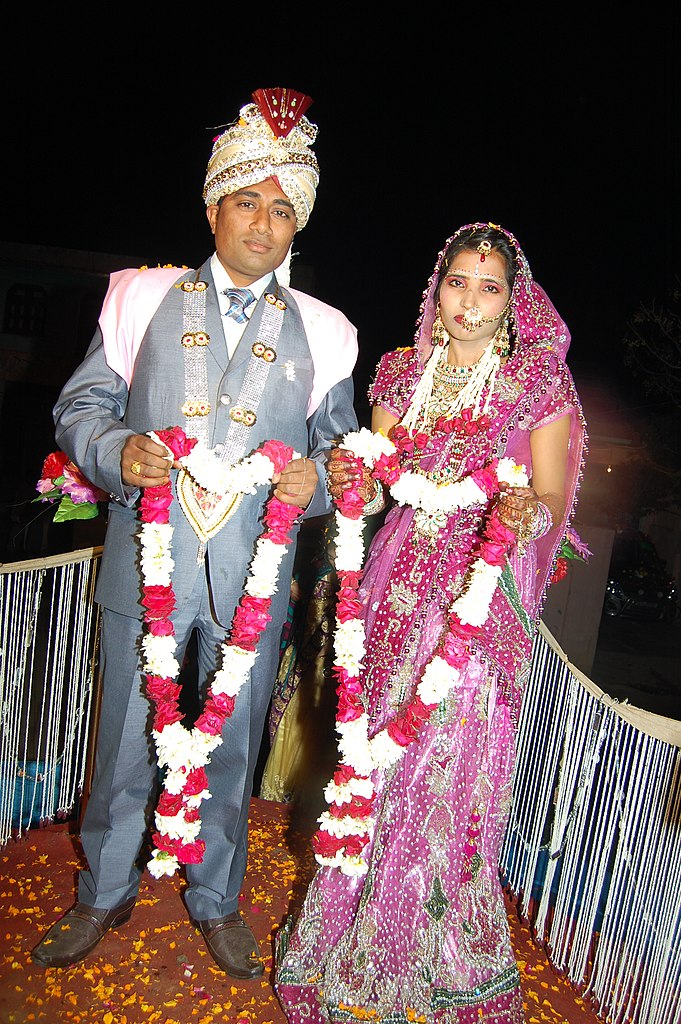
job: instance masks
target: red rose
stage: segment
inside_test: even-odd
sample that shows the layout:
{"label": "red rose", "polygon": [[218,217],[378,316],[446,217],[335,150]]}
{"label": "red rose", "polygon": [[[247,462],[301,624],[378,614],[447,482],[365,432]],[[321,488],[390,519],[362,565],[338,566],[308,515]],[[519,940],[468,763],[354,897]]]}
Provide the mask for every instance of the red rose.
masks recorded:
{"label": "red rose", "polygon": [[266,627],[271,618],[267,611],[271,603],[271,598],[258,598],[245,595],[236,610],[234,617],[234,621],[230,637],[231,644],[251,651],[255,650],[261,634]]}
{"label": "red rose", "polygon": [[516,538],[514,531],[507,527],[501,522],[495,509],[489,517],[484,530],[484,536],[491,542],[504,545],[508,547],[515,542]]}
{"label": "red rose", "polygon": [[336,719],[343,723],[353,721],[360,717],[363,712],[363,708],[361,702],[353,695],[348,694],[344,691],[338,694]]}
{"label": "red rose", "polygon": [[202,840],[198,840],[191,843],[181,844],[177,852],[177,857],[179,862],[185,864],[198,864],[202,862],[205,850],[205,842]]}
{"label": "red rose", "polygon": [[346,837],[345,846],[345,852],[348,857],[360,855],[363,849],[369,841],[369,834],[363,834],[361,835],[353,835]]}
{"label": "red rose", "polygon": [[559,557],[556,562],[555,569],[550,579],[551,584],[561,581],[567,575],[567,559],[563,557]]}
{"label": "red rose", "polygon": [[183,790],[186,796],[197,796],[208,788],[208,778],[205,768],[193,768],[187,775],[187,779],[183,787]]}
{"label": "red rose", "polygon": [[235,697],[223,692],[214,694],[211,690],[210,698],[205,707],[210,707],[225,718],[230,717],[234,711],[235,703]]}
{"label": "red rose", "polygon": [[41,476],[46,479],[53,480],[63,475],[63,469],[68,460],[68,456],[63,451],[56,451],[48,455],[45,459],[42,467]]}
{"label": "red rose", "polygon": [[197,719],[195,723],[195,728],[210,735],[218,736],[221,734],[224,723],[225,717],[216,710],[209,708],[207,704],[202,713]]}
{"label": "red rose", "polygon": [[490,541],[484,541],[480,548],[479,555],[488,565],[495,566],[502,566],[506,563],[507,545],[503,543],[497,543]]}
{"label": "red rose", "polygon": [[141,603],[148,611],[145,616],[146,622],[152,619],[168,619],[175,607],[175,596],[171,585],[151,585],[144,588],[144,593]]}
{"label": "red rose", "polygon": [[339,804],[333,803],[329,808],[329,813],[339,819],[350,817],[360,820],[364,820],[371,815],[373,802],[372,798],[353,797],[350,802]]}
{"label": "red rose", "polygon": [[455,420],[442,416],[436,422],[434,428],[436,432],[442,432],[446,434],[452,434],[457,426]]}
{"label": "red rose", "polygon": [[389,486],[397,480],[401,475],[401,469],[397,452],[387,455],[383,453],[375,463],[373,474],[375,478],[383,482]]}
{"label": "red rose", "polygon": [[177,855],[180,847],[180,840],[176,839],[172,839],[166,834],[155,832],[152,837],[154,845],[157,849],[167,852],[174,855]]}
{"label": "red rose", "polygon": [[334,857],[336,853],[344,847],[345,841],[343,838],[335,837],[326,832],[320,830],[313,835],[312,840],[312,847],[315,854],[321,857],[330,858]]}
{"label": "red rose", "polygon": [[293,449],[281,442],[276,440],[267,440],[258,450],[272,462],[276,473],[280,473],[292,458],[293,454]]}
{"label": "red rose", "polygon": [[415,721],[423,722],[430,718],[431,713],[438,704],[426,705],[419,697],[415,697],[414,700],[408,709],[408,713],[412,716]]}
{"label": "red rose", "polygon": [[176,426],[165,430],[156,430],[155,433],[160,440],[170,449],[176,459],[179,459],[189,454],[197,443],[197,439],[186,435],[182,428]]}
{"label": "red rose", "polygon": [[169,522],[169,509],[172,502],[172,491],[169,484],[162,486],[145,488],[140,504],[140,516],[143,522],[164,523]]}
{"label": "red rose", "polygon": [[493,496],[498,491],[498,481],[495,467],[489,465],[476,470],[472,473],[472,477],[475,483],[484,491],[488,498]]}
{"label": "red rose", "polygon": [[273,496],[268,502],[264,516],[264,520],[268,529],[263,535],[263,539],[269,540],[277,544],[284,544],[292,542],[288,532],[300,514],[300,508],[296,505],[290,505]]}
{"label": "red rose", "polygon": [[363,685],[357,676],[346,675],[346,677],[339,685],[335,691],[339,694],[342,692],[355,695],[363,693]]}
{"label": "red rose", "polygon": [[171,794],[164,790],[159,799],[157,807],[157,811],[160,815],[167,816],[176,816],[182,808],[183,804],[182,796],[179,794]]}
{"label": "red rose", "polygon": [[442,655],[447,664],[454,668],[461,669],[467,665],[470,657],[466,642],[461,638],[449,633],[445,638],[442,650]]}
{"label": "red rose", "polygon": [[356,487],[352,487],[342,493],[340,497],[335,499],[338,508],[344,516],[354,521],[358,519],[363,515],[364,505],[364,500]]}
{"label": "red rose", "polygon": [[184,818],[187,823],[193,823],[199,820],[200,813],[198,808],[193,808],[191,809],[185,809],[184,814]]}
{"label": "red rose", "polygon": [[362,571],[343,570],[338,573],[340,587],[357,589],[362,576]]}
{"label": "red rose", "polygon": [[355,778],[359,777],[351,766],[347,765],[340,765],[337,769],[333,777],[333,782],[339,786],[344,784]]}
{"label": "red rose", "polygon": [[167,619],[151,620],[148,626],[149,633],[155,636],[165,636],[174,635],[174,627],[171,621]]}
{"label": "red rose", "polygon": [[480,633],[481,627],[475,626],[469,623],[463,623],[455,612],[449,616],[449,628],[453,636],[462,638],[466,641]]}
{"label": "red rose", "polygon": [[416,733],[411,722],[407,716],[403,716],[390,722],[387,727],[388,733],[393,741],[400,746],[405,747],[415,739]]}
{"label": "red rose", "polygon": [[407,430],[403,427],[398,425],[391,430],[389,435],[398,450],[406,454],[413,452],[414,446],[414,440]]}
{"label": "red rose", "polygon": [[185,716],[172,704],[162,702],[157,705],[152,727],[154,731],[161,732],[165,726],[173,724],[182,720]]}
{"label": "red rose", "polygon": [[179,698],[181,687],[170,678],[154,676],[147,676],[147,683],[146,688],[147,694],[154,702],[165,701],[169,701],[176,702]]}
{"label": "red rose", "polygon": [[356,591],[352,588],[341,588],[338,593],[336,612],[336,616],[341,623],[358,618],[362,607]]}

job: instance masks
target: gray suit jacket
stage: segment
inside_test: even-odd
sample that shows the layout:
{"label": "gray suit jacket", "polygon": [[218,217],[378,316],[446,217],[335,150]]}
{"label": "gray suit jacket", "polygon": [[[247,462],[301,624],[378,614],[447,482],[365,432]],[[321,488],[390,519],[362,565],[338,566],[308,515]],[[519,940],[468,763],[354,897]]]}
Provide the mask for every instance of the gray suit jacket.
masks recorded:
{"label": "gray suit jacket", "polygon": [[[65,385],[54,409],[57,442],[91,481],[112,495],[103,557],[95,599],[109,609],[131,616],[141,616],[137,503],[139,492],[126,489],[120,478],[120,452],[129,435],[184,424],[181,408],[185,398],[182,334],[182,290],[171,287],[151,320],[138,353],[130,386],[107,365],[99,327],[82,364]],[[293,295],[279,288],[288,305],[274,363],[271,368],[256,422],[249,434],[249,454],[267,439],[278,439],[318,461],[319,484],[305,516],[320,515],[331,508],[324,481],[325,453],[342,433],[357,429],[352,378],[348,378],[333,386],[314,413],[305,419],[313,378],[313,363],[303,323]],[[235,515],[207,545],[210,582],[219,620],[227,627],[241,595],[256,541],[262,529],[261,515],[268,489],[260,487],[255,495],[245,495]],[[240,392],[265,300],[261,298],[231,360],[227,354],[216,292],[208,262],[200,274],[208,282],[206,327],[211,339],[207,357],[208,391],[212,407],[209,420],[211,444],[223,442],[230,422],[229,413]],[[175,564],[173,583],[179,608],[188,597],[201,566],[197,559],[199,542],[176,500],[171,507],[172,553]],[[292,544],[281,567],[279,593],[272,602],[273,626],[285,617],[294,550]],[[293,362],[296,374],[286,374],[285,363]],[[195,271],[190,271],[179,280],[194,279]]]}

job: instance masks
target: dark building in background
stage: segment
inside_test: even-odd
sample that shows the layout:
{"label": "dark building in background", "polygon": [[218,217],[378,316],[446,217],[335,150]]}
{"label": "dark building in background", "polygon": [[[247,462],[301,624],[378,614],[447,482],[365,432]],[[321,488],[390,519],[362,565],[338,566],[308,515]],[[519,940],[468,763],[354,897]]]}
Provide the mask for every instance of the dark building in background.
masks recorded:
{"label": "dark building in background", "polygon": [[99,543],[103,530],[103,517],[91,524],[52,523],[53,508],[47,504],[31,502],[37,495],[35,487],[45,456],[56,448],[52,408],[65,381],[84,356],[93,335],[111,271],[142,264],[140,258],[0,242],[0,428],[3,436],[0,451],[0,477],[3,481],[0,508],[0,561],[18,561],[68,551],[88,543]]}

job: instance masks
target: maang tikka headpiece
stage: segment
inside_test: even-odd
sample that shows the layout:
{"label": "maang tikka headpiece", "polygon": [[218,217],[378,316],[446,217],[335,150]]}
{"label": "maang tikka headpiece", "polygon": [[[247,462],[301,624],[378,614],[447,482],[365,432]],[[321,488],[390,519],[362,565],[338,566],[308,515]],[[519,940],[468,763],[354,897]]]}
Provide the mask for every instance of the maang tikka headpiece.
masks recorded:
{"label": "maang tikka headpiece", "polygon": [[480,262],[484,264],[486,257],[492,252],[492,246],[490,240],[482,240],[478,245],[476,250],[480,257]]}

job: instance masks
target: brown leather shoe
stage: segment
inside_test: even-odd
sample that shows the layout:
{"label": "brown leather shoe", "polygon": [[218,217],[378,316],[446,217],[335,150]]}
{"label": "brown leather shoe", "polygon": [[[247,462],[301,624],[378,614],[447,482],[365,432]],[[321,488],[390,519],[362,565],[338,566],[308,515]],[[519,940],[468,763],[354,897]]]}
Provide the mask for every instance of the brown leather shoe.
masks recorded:
{"label": "brown leather shoe", "polygon": [[264,972],[264,967],[260,957],[257,943],[251,930],[243,920],[238,911],[223,917],[193,922],[203,935],[208,950],[219,967],[232,977],[240,979],[251,979],[261,976]]}
{"label": "brown leather shoe", "polygon": [[125,903],[111,909],[97,908],[78,902],[58,921],[47,932],[40,943],[31,952],[32,960],[46,967],[67,967],[82,960],[93,951],[106,932],[126,922],[130,917],[136,901],[134,897]]}

